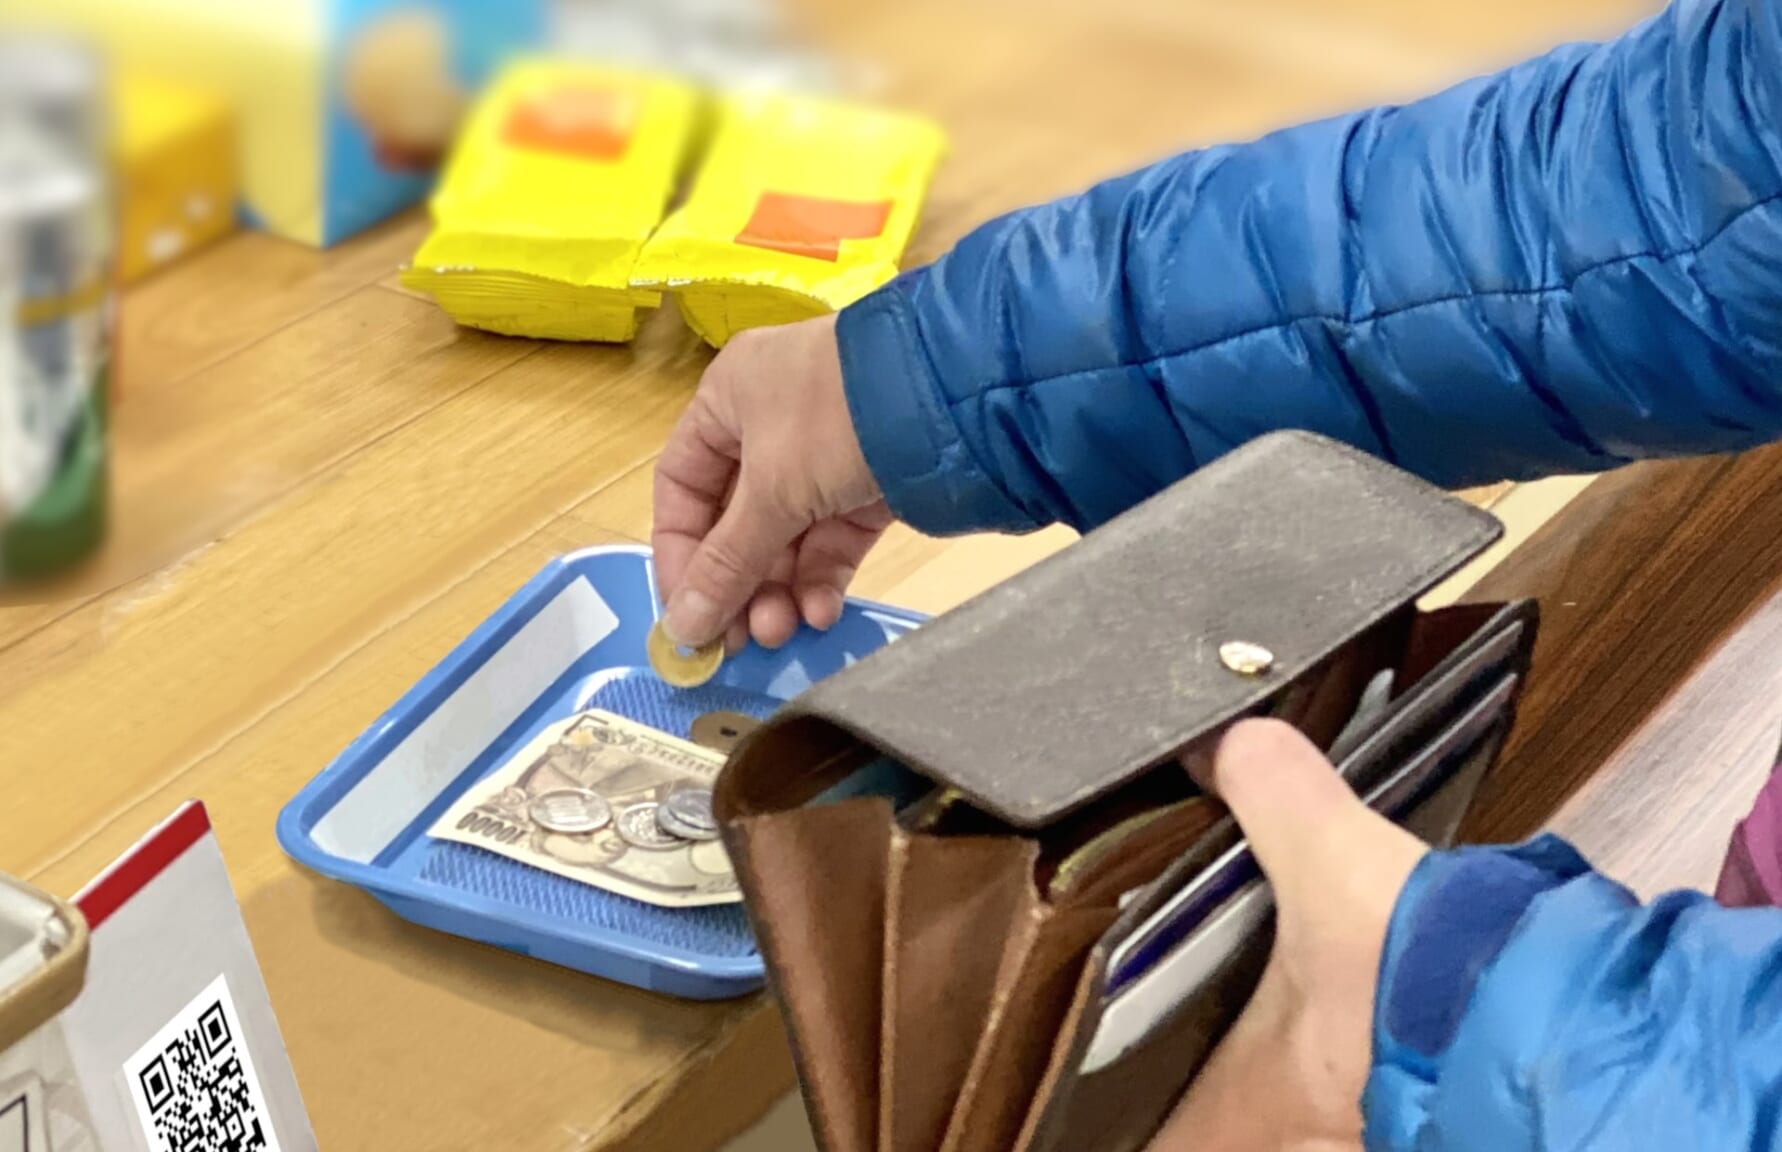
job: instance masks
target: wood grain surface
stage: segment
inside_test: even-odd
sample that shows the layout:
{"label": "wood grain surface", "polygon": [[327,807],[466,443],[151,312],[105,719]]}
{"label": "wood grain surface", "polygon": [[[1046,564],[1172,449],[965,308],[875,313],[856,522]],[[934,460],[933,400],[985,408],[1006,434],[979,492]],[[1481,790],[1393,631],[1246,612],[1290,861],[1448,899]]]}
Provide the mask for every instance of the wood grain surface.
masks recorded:
{"label": "wood grain surface", "polygon": [[[66,581],[0,601],[0,868],[69,894],[188,796],[208,803],[321,1143],[328,1151],[481,1148],[705,1152],[748,1124],[791,1083],[782,1036],[763,1000],[691,1005],[629,990],[407,925],[355,890],[300,871],[276,849],[272,822],[286,800],[550,557],[573,548],[648,534],[650,464],[710,357],[669,309],[653,317],[633,347],[546,346],[459,331],[426,302],[388,286],[426,228],[413,213],[325,254],[254,235],[235,236],[133,291],[124,303],[116,443],[116,527],[102,555]],[[883,99],[934,114],[953,137],[909,261],[927,261],[985,218],[1193,146],[1245,138],[1297,120],[1414,94],[1654,7],[1640,0],[1429,7],[1406,0],[1255,0],[1235,7],[1226,0],[881,0],[794,5],[818,43],[878,70]],[[944,543],[897,531],[861,574],[860,592],[940,611],[1069,541],[1069,533]],[[1607,751],[1611,739],[1545,728],[1536,706],[1519,757]],[[1688,497],[1657,483],[1648,533],[1655,540],[1693,516]],[[1493,810],[1496,830],[1539,823],[1539,801],[1512,798]],[[1658,703],[1631,669],[1603,664],[1627,698]],[[1703,605],[1732,619],[1744,584]],[[1679,675],[1690,661],[1644,653]]]}
{"label": "wood grain surface", "polygon": [[1711,887],[1729,833],[1773,763],[1782,726],[1782,643],[1777,643],[1782,589],[1782,446],[1735,457],[1644,464],[1599,479],[1472,589],[1469,599],[1537,596],[1543,604],[1543,621],[1527,696],[1502,761],[1468,822],[1469,839],[1520,839],[1548,823],[1573,836],[1605,869],[1645,890],[1674,885]]}
{"label": "wood grain surface", "polygon": [[1782,758],[1782,591],[1778,591],[1733,627],[1681,685],[1566,802],[1548,825],[1584,848],[1600,869],[1647,897],[1674,888],[1714,889],[1734,827],[1749,811],[1759,789]]}

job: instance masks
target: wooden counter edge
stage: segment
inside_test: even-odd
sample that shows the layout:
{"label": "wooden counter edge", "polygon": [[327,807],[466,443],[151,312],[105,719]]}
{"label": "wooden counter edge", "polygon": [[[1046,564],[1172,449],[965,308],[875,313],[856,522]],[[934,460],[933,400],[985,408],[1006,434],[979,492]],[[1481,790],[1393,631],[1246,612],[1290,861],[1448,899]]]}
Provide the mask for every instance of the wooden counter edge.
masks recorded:
{"label": "wooden counter edge", "polygon": [[[1531,596],[1541,600],[1544,621],[1515,731],[1463,831],[1466,840],[1493,842],[1521,839],[1548,825],[1727,642],[1738,625],[1782,588],[1782,445],[1741,455],[1641,464],[1598,478],[1467,593],[1466,600],[1485,601]],[[1782,699],[1772,699],[1770,716],[1782,716]],[[1574,807],[1566,815],[1574,824],[1585,818]]]}

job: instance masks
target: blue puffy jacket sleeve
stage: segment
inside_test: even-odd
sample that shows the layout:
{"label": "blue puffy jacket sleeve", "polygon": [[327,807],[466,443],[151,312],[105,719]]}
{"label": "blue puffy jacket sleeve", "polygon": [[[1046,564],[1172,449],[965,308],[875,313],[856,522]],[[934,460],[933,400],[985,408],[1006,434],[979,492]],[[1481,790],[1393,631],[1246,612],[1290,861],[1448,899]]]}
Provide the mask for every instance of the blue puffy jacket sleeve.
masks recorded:
{"label": "blue puffy jacket sleeve", "polygon": [[931,533],[1096,525],[1251,437],[1286,426],[1322,431],[1447,486],[1611,467],[1638,457],[1740,450],[1782,435],[1782,2],[1773,0],[1683,0],[1610,44],[1574,46],[1408,106],[1383,108],[1288,130],[1251,143],[1185,154],[1068,199],[1008,215],[974,231],[934,265],[905,275],[843,312],[838,323],[847,395],[867,459],[899,516]]}
{"label": "blue puffy jacket sleeve", "polygon": [[1608,1149],[1773,1149],[1782,1141],[1782,909],[1724,909],[1699,893],[1674,893],[1643,907],[1629,892],[1596,874],[1565,844],[1549,836],[1517,849],[1468,849],[1428,855],[1400,895],[1387,943],[1376,1009],[1374,1065],[1362,1104],[1369,1152],[1536,1152]]}

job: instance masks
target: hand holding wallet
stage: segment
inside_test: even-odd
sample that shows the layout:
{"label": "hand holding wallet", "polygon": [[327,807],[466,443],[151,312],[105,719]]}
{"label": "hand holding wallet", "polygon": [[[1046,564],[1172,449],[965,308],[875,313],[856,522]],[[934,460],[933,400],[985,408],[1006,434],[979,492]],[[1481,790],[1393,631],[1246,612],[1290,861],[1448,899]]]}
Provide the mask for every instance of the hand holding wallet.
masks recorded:
{"label": "hand holding wallet", "polygon": [[1274,715],[1306,732],[1368,803],[1436,844],[1447,843],[1507,731],[1537,626],[1532,604],[1470,605],[1423,614],[1415,600],[1496,540],[1501,528],[1491,516],[1351,449],[1302,433],[1281,433],[1251,443],[1094,532],[1064,551],[808,691],[742,742],[716,784],[717,813],[788,1029],[817,1140],[827,1152],[1127,1152],[1148,1144],[1253,989],[1272,938],[1269,896],[1227,811],[1193,785],[1176,760],[1245,716]]}

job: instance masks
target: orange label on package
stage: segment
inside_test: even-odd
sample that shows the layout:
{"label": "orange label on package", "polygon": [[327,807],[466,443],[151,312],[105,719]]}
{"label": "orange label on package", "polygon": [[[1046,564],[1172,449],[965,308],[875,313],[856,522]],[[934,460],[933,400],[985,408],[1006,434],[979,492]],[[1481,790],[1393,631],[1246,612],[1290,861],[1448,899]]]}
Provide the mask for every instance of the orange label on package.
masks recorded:
{"label": "orange label on package", "polygon": [[567,155],[602,162],[622,160],[631,142],[638,116],[639,93],[609,86],[564,86],[532,95],[518,102],[508,115],[503,132],[504,141],[512,147]]}
{"label": "orange label on package", "polygon": [[634,287],[671,290],[692,326],[716,345],[743,328],[786,322],[839,309],[894,277],[945,145],[940,129],[926,120],[882,109],[785,94],[749,93],[727,98],[705,162],[685,203],[664,222],[646,246],[632,275]]}
{"label": "orange label on package", "polygon": [[747,225],[736,237],[737,243],[835,262],[839,258],[841,241],[871,239],[882,235],[893,206],[892,200],[851,201],[769,192],[762,194]]}

